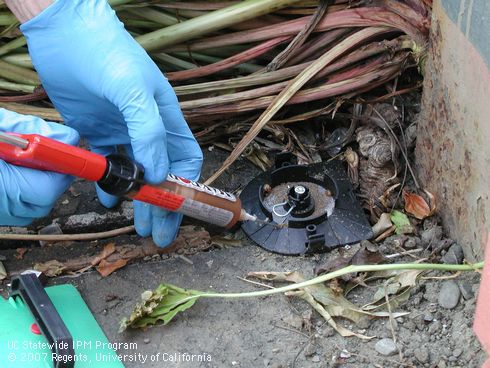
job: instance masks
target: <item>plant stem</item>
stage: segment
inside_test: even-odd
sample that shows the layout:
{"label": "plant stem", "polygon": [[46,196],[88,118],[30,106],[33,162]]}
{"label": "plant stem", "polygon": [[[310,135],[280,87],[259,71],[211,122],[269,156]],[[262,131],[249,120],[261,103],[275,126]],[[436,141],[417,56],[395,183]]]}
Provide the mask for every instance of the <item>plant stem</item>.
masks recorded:
{"label": "plant stem", "polygon": [[428,270],[451,271],[472,271],[483,268],[485,262],[480,262],[473,264],[462,265],[454,264],[432,264],[416,263],[396,264],[374,265],[351,265],[335,271],[314,278],[306,281],[285,286],[273,289],[239,293],[203,293],[195,297],[222,298],[239,298],[260,297],[272,295],[300,289],[325,282],[342,276],[350,273],[369,272],[397,270]]}
{"label": "plant stem", "polygon": [[181,23],[174,25],[137,37],[136,40],[140,43],[142,47],[149,51],[159,49],[187,41],[197,36],[201,36],[227,27],[228,26],[269,13],[299,1],[300,0],[247,0],[239,3],[210,13],[196,18],[190,19]]}
{"label": "plant stem", "polygon": [[23,84],[27,84],[31,85],[36,86],[41,84],[36,72],[16,65],[10,64],[0,59],[0,77],[4,78],[11,81]]}
{"label": "plant stem", "polygon": [[26,45],[27,41],[26,41],[25,37],[21,36],[5,44],[0,47],[0,55],[2,55],[6,54],[23,46]]}

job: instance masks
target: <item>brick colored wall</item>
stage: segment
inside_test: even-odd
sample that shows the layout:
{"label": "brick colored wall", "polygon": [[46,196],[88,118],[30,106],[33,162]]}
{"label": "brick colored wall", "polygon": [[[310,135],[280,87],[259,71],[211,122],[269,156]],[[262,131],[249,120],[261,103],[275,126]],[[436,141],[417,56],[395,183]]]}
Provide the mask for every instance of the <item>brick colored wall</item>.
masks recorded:
{"label": "brick colored wall", "polygon": [[483,252],[490,226],[490,72],[490,0],[434,0],[431,42],[425,75],[422,113],[420,118],[416,153],[419,176],[425,187],[437,196],[440,211],[445,227],[453,238],[463,246],[466,258],[470,261],[483,259]]}

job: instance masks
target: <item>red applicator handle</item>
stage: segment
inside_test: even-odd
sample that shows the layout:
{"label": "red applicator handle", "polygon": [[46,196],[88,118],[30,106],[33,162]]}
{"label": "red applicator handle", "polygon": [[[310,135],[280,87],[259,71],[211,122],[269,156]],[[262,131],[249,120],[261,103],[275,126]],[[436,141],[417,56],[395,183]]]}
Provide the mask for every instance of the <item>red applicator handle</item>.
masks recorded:
{"label": "red applicator handle", "polygon": [[83,149],[76,147],[36,134],[22,134],[8,133],[28,141],[28,145],[25,149],[6,143],[0,143],[0,159],[1,159],[11,164],[40,170],[51,171],[63,174],[71,175],[91,181],[98,181],[103,177],[107,166],[107,161],[105,157]]}

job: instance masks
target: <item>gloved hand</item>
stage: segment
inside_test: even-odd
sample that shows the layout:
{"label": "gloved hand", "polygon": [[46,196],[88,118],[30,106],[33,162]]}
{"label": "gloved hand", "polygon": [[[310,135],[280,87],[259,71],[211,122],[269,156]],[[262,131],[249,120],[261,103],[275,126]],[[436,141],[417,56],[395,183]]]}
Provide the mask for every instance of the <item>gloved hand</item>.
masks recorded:
{"label": "gloved hand", "polygon": [[[121,144],[145,169],[145,179],[152,184],[162,182],[169,172],[195,181],[199,178],[202,161],[202,153],[183,116],[173,89],[145,51],[137,44],[118,19],[106,0],[58,0],[40,14],[22,25],[21,29],[27,39],[30,55],[44,87],[53,103],[65,120],[66,124],[74,128],[89,141],[93,151],[106,155],[115,151]],[[151,235],[158,246],[168,246],[174,239],[183,216],[141,203],[135,202],[134,213],[136,230],[142,237]],[[98,189],[99,198],[106,207],[113,207],[118,200]]]}
{"label": "gloved hand", "polygon": [[[69,186],[74,177],[65,175],[14,166],[0,160],[0,225],[11,226],[25,226],[31,223],[34,219],[48,215],[57,199]],[[4,109],[0,109],[0,131],[33,134],[39,134],[73,145],[78,145],[79,135],[75,130],[57,123],[47,122],[37,117],[21,115]]]}

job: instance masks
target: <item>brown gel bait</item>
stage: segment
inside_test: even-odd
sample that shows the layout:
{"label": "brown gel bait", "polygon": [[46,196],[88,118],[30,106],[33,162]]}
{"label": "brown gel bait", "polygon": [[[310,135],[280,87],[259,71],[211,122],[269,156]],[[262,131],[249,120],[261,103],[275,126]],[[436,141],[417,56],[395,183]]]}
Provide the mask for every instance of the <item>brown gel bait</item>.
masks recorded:
{"label": "brown gel bait", "polygon": [[149,185],[143,185],[139,190],[129,193],[129,197],[141,201],[164,208],[170,211],[181,213],[187,216],[216,225],[227,228],[231,228],[239,221],[256,221],[256,217],[248,214],[242,208],[240,199],[230,193],[195,182],[170,174],[165,182],[155,186]]}

